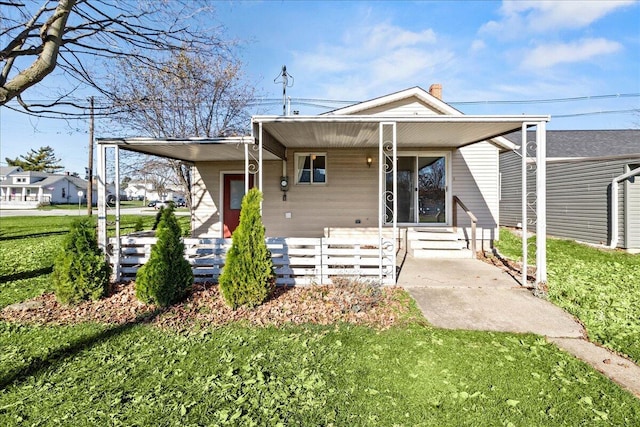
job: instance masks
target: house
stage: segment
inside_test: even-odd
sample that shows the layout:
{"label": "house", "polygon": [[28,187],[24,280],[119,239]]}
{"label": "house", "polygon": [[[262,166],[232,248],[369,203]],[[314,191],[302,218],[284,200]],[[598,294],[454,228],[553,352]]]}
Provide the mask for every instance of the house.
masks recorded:
{"label": "house", "polygon": [[[548,234],[589,243],[605,245],[636,251],[640,251],[640,130],[547,130],[547,186],[546,197]],[[516,227],[522,225],[521,204],[522,187],[521,172],[521,156],[513,151],[500,154],[500,168],[502,176],[500,212],[500,225]],[[506,136],[514,142],[521,140],[521,133]],[[535,221],[535,212],[531,212],[530,219]]]}
{"label": "house", "polygon": [[184,200],[184,195],[182,189],[172,185],[166,186],[162,192],[156,189],[153,183],[144,181],[132,180],[127,183],[127,187],[122,191],[126,196],[127,200],[145,200],[149,201],[154,200],[171,200],[175,201]]}
{"label": "house", "polygon": [[34,208],[42,204],[57,204],[78,203],[80,190],[83,193],[79,200],[86,204],[86,195],[87,181],[69,174],[52,174],[44,172],[26,171],[19,167],[0,167],[0,205],[4,208]]}
{"label": "house", "polygon": [[[99,174],[105,173],[107,148],[116,155],[122,149],[178,159],[193,164],[192,201],[192,237],[216,244],[232,234],[238,222],[242,197],[249,187],[256,186],[263,192],[262,212],[267,236],[272,239],[284,239],[285,260],[306,258],[310,264],[298,271],[323,271],[321,282],[327,278],[327,259],[335,257],[332,273],[349,263],[351,271],[362,272],[365,264],[376,267],[377,273],[392,282],[397,270],[397,258],[402,251],[413,257],[472,257],[481,246],[488,247],[498,237],[499,211],[499,152],[513,150],[517,145],[501,136],[516,130],[534,126],[543,147],[547,116],[504,115],[500,116],[466,116],[441,100],[441,85],[432,85],[429,91],[415,87],[316,116],[253,116],[251,122],[251,135],[212,139],[190,139],[106,138],[98,140]],[[368,251],[374,258],[365,260],[359,252],[357,265],[346,261],[355,251]],[[546,281],[545,255],[538,255],[540,281]],[[101,243],[107,248],[106,227],[99,226]],[[123,241],[116,239],[109,249],[118,252]],[[310,266],[313,256],[320,261]]]}

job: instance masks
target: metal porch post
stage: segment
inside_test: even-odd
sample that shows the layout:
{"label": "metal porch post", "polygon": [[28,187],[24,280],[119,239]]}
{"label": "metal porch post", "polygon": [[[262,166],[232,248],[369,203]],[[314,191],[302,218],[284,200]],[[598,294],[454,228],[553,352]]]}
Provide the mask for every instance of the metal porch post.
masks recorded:
{"label": "metal porch post", "polygon": [[[106,204],[106,146],[98,143],[97,155],[98,153],[97,164],[97,172],[96,176],[97,182],[97,197],[98,219],[98,244],[103,253],[107,254],[107,243]],[[90,200],[92,200],[92,195],[89,195]]]}
{"label": "metal porch post", "polygon": [[522,286],[526,287],[528,283],[527,280],[528,276],[527,272],[528,268],[528,220],[527,185],[527,160],[528,156],[527,151],[527,124],[523,122],[521,131],[522,135],[521,148],[522,152],[521,165],[521,187],[522,195],[521,200],[522,219],[521,217],[522,247]]}
{"label": "metal porch post", "polygon": [[[382,231],[384,224],[385,215],[387,211],[386,200],[392,200],[392,226],[391,249],[392,270],[390,276],[392,284],[396,282],[396,266],[397,262],[396,255],[397,213],[397,135],[395,122],[380,122],[379,127],[379,212],[378,224],[379,256],[379,280],[383,284],[383,269],[385,254],[385,248],[388,246],[384,239]],[[387,146],[391,151],[391,171],[393,179],[393,184],[391,194],[386,190],[386,176],[388,172],[386,164],[387,156]],[[385,140],[385,126],[391,126],[391,141]]]}
{"label": "metal porch post", "polygon": [[247,144],[244,144],[244,168],[245,190],[245,195],[249,190],[249,158],[248,149],[249,149]]}
{"label": "metal porch post", "polygon": [[537,263],[536,280],[536,291],[546,293],[547,275],[546,252],[546,236],[547,232],[546,209],[546,123],[542,121],[536,124],[537,159],[536,190],[537,196],[537,231],[536,229],[537,240],[536,244],[537,254],[536,265]]}
{"label": "metal porch post", "polygon": [[[261,192],[263,192],[263,124],[261,121],[259,124],[259,139],[258,168],[258,186]],[[260,206],[260,212],[262,216],[262,200]]]}
{"label": "metal porch post", "polygon": [[120,218],[121,211],[120,210],[120,173],[119,166],[120,168],[119,153],[119,146],[114,146],[115,166],[115,232],[116,242],[113,248],[112,247],[114,258],[114,272],[115,281],[119,283],[121,276],[120,262],[121,252],[121,241]]}

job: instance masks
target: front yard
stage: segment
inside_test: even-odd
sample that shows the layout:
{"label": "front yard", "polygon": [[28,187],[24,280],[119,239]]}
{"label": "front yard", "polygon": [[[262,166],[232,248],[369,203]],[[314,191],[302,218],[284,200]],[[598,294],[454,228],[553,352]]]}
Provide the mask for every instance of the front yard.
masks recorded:
{"label": "front yard", "polygon": [[[640,419],[640,401],[586,365],[534,335],[438,330],[417,318],[417,307],[401,296],[407,315],[391,326],[376,327],[347,323],[349,319],[324,325],[308,323],[279,326],[253,326],[243,319],[212,327],[209,306],[191,306],[197,315],[192,323],[157,321],[177,310],[183,313],[188,302],[166,312],[151,310],[116,324],[91,321],[41,325],[0,321],[0,425],[334,425],[515,426],[542,425],[637,425]],[[51,258],[67,225],[64,219],[6,218],[0,219],[0,307],[49,292]],[[287,308],[302,315],[308,308],[301,304]],[[122,222],[132,228],[136,218],[128,218]],[[150,227],[154,217],[145,217],[145,228]]]}
{"label": "front yard", "polygon": [[[617,250],[603,250],[570,241],[550,238],[547,243],[549,299],[579,319],[586,327],[590,339],[629,357],[637,363],[640,363],[640,255],[633,255]],[[497,245],[502,254],[512,259],[520,260],[522,256],[521,239],[506,229],[502,229]]]}

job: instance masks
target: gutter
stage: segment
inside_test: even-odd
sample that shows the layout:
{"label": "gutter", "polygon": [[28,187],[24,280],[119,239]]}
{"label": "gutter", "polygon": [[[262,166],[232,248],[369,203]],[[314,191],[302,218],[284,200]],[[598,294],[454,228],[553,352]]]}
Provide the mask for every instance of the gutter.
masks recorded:
{"label": "gutter", "polygon": [[640,175],[640,167],[637,167],[613,179],[611,186],[611,203],[610,207],[611,215],[611,239],[609,247],[612,249],[616,248],[618,244],[618,236],[619,232],[618,221],[618,189],[619,183],[632,177]]}

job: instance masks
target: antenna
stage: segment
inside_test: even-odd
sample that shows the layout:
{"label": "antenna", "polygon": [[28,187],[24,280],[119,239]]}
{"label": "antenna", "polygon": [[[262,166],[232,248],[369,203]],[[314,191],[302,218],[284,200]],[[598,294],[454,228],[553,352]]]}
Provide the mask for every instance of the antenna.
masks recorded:
{"label": "antenna", "polygon": [[[283,65],[280,74],[274,79],[274,83],[278,83],[282,82],[283,88],[283,115],[287,115],[287,104],[286,87],[293,87],[294,81],[294,77],[287,72],[286,65]],[[289,85],[289,78],[291,79],[291,83]],[[277,80],[281,77],[281,81]]]}

